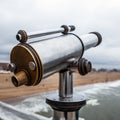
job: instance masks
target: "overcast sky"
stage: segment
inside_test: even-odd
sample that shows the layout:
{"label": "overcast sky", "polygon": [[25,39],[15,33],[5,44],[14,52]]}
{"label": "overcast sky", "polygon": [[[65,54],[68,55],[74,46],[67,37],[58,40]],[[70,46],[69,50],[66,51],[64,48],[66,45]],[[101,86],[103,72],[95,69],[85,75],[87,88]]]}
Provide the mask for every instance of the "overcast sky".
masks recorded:
{"label": "overcast sky", "polygon": [[16,33],[19,29],[23,29],[27,31],[34,31],[51,29],[58,28],[62,25],[64,24],[69,25],[71,24],[76,26],[76,33],[80,35],[88,33],[93,31],[97,31],[102,34],[103,38],[103,40],[102,44],[98,47],[87,51],[84,56],[85,57],[92,61],[93,64],[100,64],[104,65],[106,64],[111,65],[115,65],[120,66],[120,4],[119,0],[18,0],[0,0],[0,18],[1,16],[0,23],[0,61],[9,61],[9,55],[12,48],[14,46],[18,43],[15,38]]}

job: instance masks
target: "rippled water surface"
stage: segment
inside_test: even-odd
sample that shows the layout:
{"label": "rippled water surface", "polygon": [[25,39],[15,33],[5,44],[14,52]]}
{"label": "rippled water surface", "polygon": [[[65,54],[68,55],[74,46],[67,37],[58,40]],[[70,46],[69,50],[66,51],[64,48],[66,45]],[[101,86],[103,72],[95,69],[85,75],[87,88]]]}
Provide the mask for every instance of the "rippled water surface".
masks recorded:
{"label": "rippled water surface", "polygon": [[[117,81],[105,83],[101,83],[90,85],[88,85],[80,87],[76,87],[74,90],[75,93],[80,94],[84,94],[87,98],[87,105],[82,108],[79,112],[80,112],[80,116],[81,120],[119,120],[120,118],[120,80]],[[15,103],[14,106],[19,109],[23,111],[35,113],[36,114],[45,116],[51,119],[52,117],[52,109],[45,103],[45,99],[47,95],[50,95],[56,92],[48,92],[50,93],[39,94],[33,95],[35,96],[30,96],[27,98],[23,100],[18,103]]]}

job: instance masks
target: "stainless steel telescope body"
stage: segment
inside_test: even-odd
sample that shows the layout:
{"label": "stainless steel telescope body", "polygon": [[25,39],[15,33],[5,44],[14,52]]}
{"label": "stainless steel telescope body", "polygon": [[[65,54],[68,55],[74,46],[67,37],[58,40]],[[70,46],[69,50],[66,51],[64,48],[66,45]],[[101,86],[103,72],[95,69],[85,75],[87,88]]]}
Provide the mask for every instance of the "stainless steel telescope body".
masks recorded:
{"label": "stainless steel telescope body", "polygon": [[39,55],[43,65],[44,72],[44,76],[47,76],[45,75],[50,73],[48,72],[57,71],[58,71],[65,68],[69,65],[69,60],[73,58],[78,58],[82,53],[82,46],[80,40],[73,35],[65,35],[67,36],[62,36],[54,38],[39,42],[30,43],[29,45],[31,45],[35,50],[38,54]]}
{"label": "stainless steel telescope body", "polygon": [[61,70],[68,68],[71,63],[77,60],[82,57],[84,51],[92,47],[94,47],[100,44],[101,40],[101,37],[99,33],[94,32],[78,37],[77,35],[70,33],[66,35],[62,35],[57,37],[50,38],[45,40],[40,40],[35,42],[25,43],[21,43],[14,47],[11,53],[11,63],[15,64],[16,68],[15,72],[15,76],[12,77],[12,80],[15,86],[19,86],[24,84],[29,86],[32,85],[37,85],[41,80],[41,79],[46,77],[56,72],[58,72]]}
{"label": "stainless steel telescope body", "polygon": [[[83,47],[80,40],[75,36],[71,34],[70,35],[62,36],[50,39],[44,41],[38,42],[29,43],[29,44],[38,54],[41,60],[43,66],[44,72],[44,76],[49,75],[49,72],[56,71],[58,71],[64,69],[70,64],[69,61],[70,60],[73,58],[77,59],[81,57],[83,51]],[[88,34],[84,36],[81,36],[81,39],[83,42],[85,50],[89,49],[91,47],[95,47],[97,45],[98,41],[98,37],[94,34]]]}

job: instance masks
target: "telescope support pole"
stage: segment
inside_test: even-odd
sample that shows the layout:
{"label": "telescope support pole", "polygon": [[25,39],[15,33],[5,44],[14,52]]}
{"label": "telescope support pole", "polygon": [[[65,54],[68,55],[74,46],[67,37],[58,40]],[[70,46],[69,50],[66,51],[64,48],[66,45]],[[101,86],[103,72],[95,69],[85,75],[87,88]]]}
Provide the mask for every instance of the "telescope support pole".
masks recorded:
{"label": "telescope support pole", "polygon": [[[73,97],[73,76],[72,72],[67,70],[64,70],[60,72],[59,75],[59,97],[63,99],[67,99],[68,97],[68,99]],[[53,120],[78,120],[78,118],[79,116],[78,117],[79,111],[70,112],[64,111],[66,112],[62,112],[54,110],[54,113]]]}
{"label": "telescope support pole", "polygon": [[86,98],[82,95],[78,94],[80,95],[74,94],[73,96],[73,73],[70,71],[66,69],[67,70],[63,70],[59,72],[59,96],[58,94],[49,96],[49,98],[46,98],[46,103],[48,103],[53,109],[53,120],[79,120],[79,109],[86,104]]}
{"label": "telescope support pole", "polygon": [[73,76],[72,72],[67,70],[62,70],[64,71],[59,72],[59,97],[64,98],[68,98],[73,97]]}
{"label": "telescope support pole", "polygon": [[69,112],[62,112],[54,110],[53,119],[54,120],[79,120],[79,111]]}

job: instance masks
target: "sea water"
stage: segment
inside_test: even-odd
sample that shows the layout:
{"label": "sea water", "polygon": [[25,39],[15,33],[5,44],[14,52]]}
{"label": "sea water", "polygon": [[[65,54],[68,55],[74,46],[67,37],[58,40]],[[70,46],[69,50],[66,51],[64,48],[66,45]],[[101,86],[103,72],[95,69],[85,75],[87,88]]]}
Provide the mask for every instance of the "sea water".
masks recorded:
{"label": "sea water", "polygon": [[[79,114],[80,120],[120,120],[120,80],[115,81],[106,83],[100,83],[89,85],[82,86],[74,88],[74,93],[80,94],[84,94],[87,98],[87,103],[81,110],[80,108]],[[42,115],[47,117],[51,119],[52,115],[52,110],[50,106],[45,103],[45,100],[46,96],[54,93],[58,91],[56,91],[52,92],[39,94],[33,95],[35,96],[30,96],[26,98],[18,103],[15,103],[13,106],[23,111],[30,112],[34,113],[38,115]]]}

